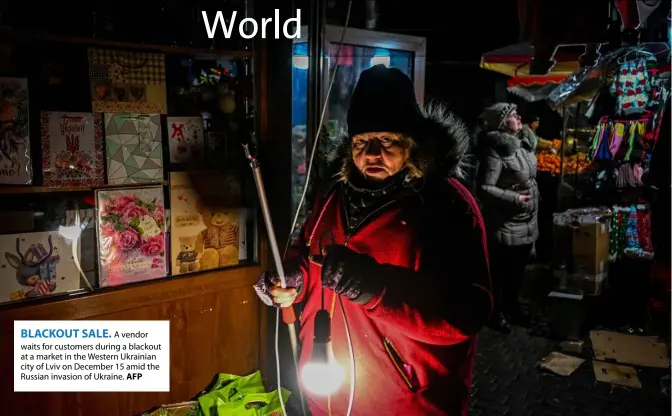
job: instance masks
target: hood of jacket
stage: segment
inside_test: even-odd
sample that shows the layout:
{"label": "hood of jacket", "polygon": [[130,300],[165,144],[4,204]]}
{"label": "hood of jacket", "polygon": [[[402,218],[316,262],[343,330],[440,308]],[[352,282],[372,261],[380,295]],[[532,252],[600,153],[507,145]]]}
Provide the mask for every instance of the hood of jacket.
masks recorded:
{"label": "hood of jacket", "polygon": [[481,136],[483,138],[479,142],[479,146],[483,149],[492,149],[501,157],[509,156],[513,154],[521,147],[532,152],[536,150],[538,140],[534,132],[528,126],[524,126],[518,134],[514,134],[499,130],[491,131]]}
{"label": "hood of jacket", "polygon": [[[463,178],[465,169],[467,165],[467,153],[469,149],[470,135],[462,120],[446,109],[443,105],[432,103],[422,109],[423,118],[416,132],[412,135],[413,145],[411,149],[410,162],[414,165],[424,178],[436,175],[448,177]],[[347,182],[349,176],[355,167],[352,157],[351,144],[352,138],[345,134],[340,134],[340,139],[327,150],[327,159],[329,163],[329,176],[343,182]]]}

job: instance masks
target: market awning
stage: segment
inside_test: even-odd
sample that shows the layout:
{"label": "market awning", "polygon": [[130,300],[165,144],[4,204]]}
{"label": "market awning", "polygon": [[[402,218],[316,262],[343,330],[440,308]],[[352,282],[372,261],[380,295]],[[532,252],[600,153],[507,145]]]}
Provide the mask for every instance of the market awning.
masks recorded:
{"label": "market awning", "polygon": [[519,86],[526,87],[550,84],[559,84],[575,71],[579,67],[578,60],[583,51],[583,46],[560,46],[554,58],[557,62],[549,74],[545,75],[529,75],[529,64],[534,54],[534,49],[530,43],[519,43],[485,53],[482,57],[480,67],[484,69],[503,74],[509,77],[508,86],[513,87]]}

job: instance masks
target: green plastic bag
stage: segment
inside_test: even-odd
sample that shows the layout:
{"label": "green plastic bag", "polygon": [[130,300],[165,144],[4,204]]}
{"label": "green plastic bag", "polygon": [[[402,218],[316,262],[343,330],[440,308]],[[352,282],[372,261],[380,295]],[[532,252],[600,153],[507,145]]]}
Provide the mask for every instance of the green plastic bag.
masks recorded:
{"label": "green plastic bag", "polygon": [[[198,398],[204,416],[261,416],[282,415],[282,408],[278,391],[266,393],[260,372],[256,372],[244,377],[221,373],[211,389]],[[291,393],[287,389],[282,389],[282,400],[285,405]]]}

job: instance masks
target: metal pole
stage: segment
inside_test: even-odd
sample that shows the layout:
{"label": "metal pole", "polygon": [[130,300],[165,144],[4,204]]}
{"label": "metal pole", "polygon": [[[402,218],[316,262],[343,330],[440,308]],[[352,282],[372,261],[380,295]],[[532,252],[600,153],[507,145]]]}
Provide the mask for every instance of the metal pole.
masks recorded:
{"label": "metal pole", "polygon": [[[243,144],[245,155],[250,162],[257,190],[261,208],[268,235],[269,245],[271,250],[278,275],[280,279],[282,288],[286,288],[286,280],[282,260],[274,230],[260,168],[258,161],[255,157],[251,155],[248,144]],[[295,327],[296,317],[294,305],[281,309],[284,323],[287,324],[294,363],[294,367],[297,372],[297,382],[299,381],[298,376],[298,341]],[[302,395],[301,396],[302,407],[304,405]]]}

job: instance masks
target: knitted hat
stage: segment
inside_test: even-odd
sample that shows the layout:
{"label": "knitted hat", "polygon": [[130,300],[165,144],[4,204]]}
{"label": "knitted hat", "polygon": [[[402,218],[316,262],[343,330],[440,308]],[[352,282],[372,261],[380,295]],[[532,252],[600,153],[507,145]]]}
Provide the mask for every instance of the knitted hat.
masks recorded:
{"label": "knitted hat", "polygon": [[485,125],[484,127],[486,131],[492,131],[500,129],[503,125],[505,120],[510,113],[518,107],[514,104],[506,103],[497,103],[487,108],[486,108],[481,116],[481,120]]}
{"label": "knitted hat", "polygon": [[414,86],[410,78],[396,68],[388,68],[383,65],[377,65],[362,72],[352,95],[347,117],[348,133],[350,137],[357,134],[373,132],[388,132],[412,134],[419,128],[424,118],[415,97]]}

